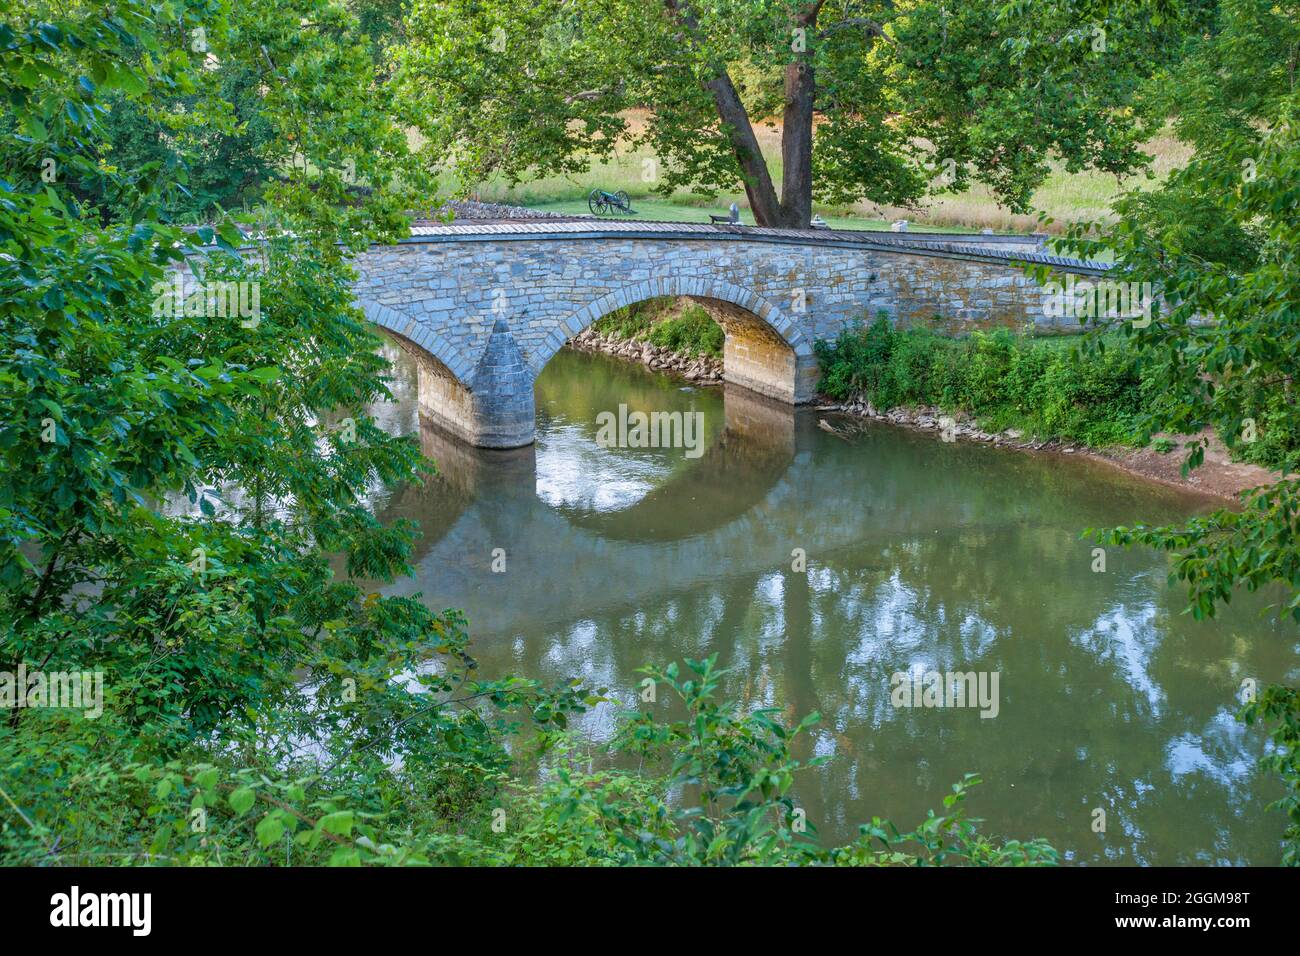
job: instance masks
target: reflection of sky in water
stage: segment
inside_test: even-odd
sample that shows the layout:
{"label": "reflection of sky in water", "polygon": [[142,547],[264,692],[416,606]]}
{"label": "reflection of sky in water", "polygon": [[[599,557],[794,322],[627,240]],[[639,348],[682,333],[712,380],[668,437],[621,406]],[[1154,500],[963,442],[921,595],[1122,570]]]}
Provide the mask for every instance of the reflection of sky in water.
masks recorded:
{"label": "reflection of sky in water", "polygon": [[1147,702],[1154,717],[1160,717],[1165,694],[1150,675],[1152,659],[1161,642],[1161,632],[1155,625],[1157,610],[1156,605],[1148,603],[1139,608],[1128,608],[1117,606],[1100,615],[1091,629],[1075,636],[1076,642],[1097,656],[1099,660],[1113,663],[1122,679]]}
{"label": "reflection of sky in water", "polygon": [[1191,774],[1202,774],[1212,779],[1222,786],[1237,789],[1248,780],[1255,758],[1245,747],[1255,744],[1244,725],[1236,720],[1233,712],[1224,707],[1216,712],[1200,735],[1184,734],[1172,739],[1166,747],[1166,765],[1172,777],[1178,779]]}
{"label": "reflection of sky in water", "polygon": [[861,665],[886,665],[898,670],[906,670],[911,663],[930,664],[931,658],[912,656],[924,651],[932,642],[927,639],[934,624],[918,616],[918,595],[916,590],[902,582],[895,573],[889,580],[881,583],[862,607],[866,619],[861,622],[860,641],[849,658],[850,662]]}
{"label": "reflection of sky in water", "polygon": [[536,488],[538,497],[549,506],[593,512],[617,511],[635,504],[671,473],[671,466],[660,458],[649,454],[621,453],[617,450],[600,447],[586,429],[574,424],[556,422],[538,437],[536,459]]}
{"label": "reflection of sky in water", "polygon": [[585,740],[604,742],[612,740],[619,726],[618,714],[638,707],[640,703],[633,689],[623,690],[617,662],[608,643],[601,643],[598,622],[583,619],[575,622],[565,630],[551,633],[544,657],[552,672],[581,678],[589,690],[605,688],[609,699],[572,718],[569,725]]}

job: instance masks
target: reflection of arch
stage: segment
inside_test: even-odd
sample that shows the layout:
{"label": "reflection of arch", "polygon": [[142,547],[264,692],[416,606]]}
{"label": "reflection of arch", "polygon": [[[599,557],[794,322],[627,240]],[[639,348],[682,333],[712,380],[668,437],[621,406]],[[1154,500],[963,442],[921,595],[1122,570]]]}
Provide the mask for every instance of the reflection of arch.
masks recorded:
{"label": "reflection of arch", "polygon": [[685,277],[670,277],[631,284],[596,299],[564,319],[527,361],[536,375],[569,339],[609,313],[647,299],[665,296],[686,296],[701,305],[726,332],[723,365],[726,379],[772,397],[794,402],[810,400],[816,372],[813,345],[800,328],[771,301],[731,282]]}
{"label": "reflection of arch", "polygon": [[728,387],[724,393],[726,428],[710,448],[696,461],[626,509],[607,512],[588,512],[564,507],[556,509],[570,525],[595,532],[602,538],[629,541],[669,541],[713,531],[743,516],[768,497],[792,464],[795,455],[794,410],[738,388]]}
{"label": "reflection of arch", "polygon": [[628,541],[672,541],[709,532],[740,518],[764,500],[783,477],[794,457],[773,448],[756,448],[740,436],[728,431],[688,468],[648,493],[635,504],[622,510],[610,512],[585,512],[563,507],[556,509],[570,525],[597,533],[601,538]]}

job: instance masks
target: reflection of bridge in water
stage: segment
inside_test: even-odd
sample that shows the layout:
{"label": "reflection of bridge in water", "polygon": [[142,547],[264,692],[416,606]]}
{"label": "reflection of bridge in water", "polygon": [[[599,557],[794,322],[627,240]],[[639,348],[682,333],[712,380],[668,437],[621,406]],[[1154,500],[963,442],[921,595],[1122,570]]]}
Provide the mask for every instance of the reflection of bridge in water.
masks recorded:
{"label": "reflection of bridge in water", "polygon": [[[1127,501],[1139,500],[1148,515],[1167,514],[1154,502],[1178,496],[1117,476],[1104,466],[1072,461],[1068,470],[1047,460],[974,444],[939,445],[932,437],[870,423],[851,444],[818,430],[815,412],[765,400],[745,389],[728,386],[724,393],[725,427],[702,457],[687,462],[627,508],[604,512],[550,503],[538,493],[537,448],[494,450],[472,448],[426,423],[420,432],[423,451],[437,463],[441,474],[422,488],[398,488],[381,513],[386,523],[403,516],[418,521],[422,532],[412,559],[416,573],[385,588],[388,593],[422,593],[430,606],[466,608],[477,638],[514,631],[528,624],[638,608],[720,576],[749,577],[790,570],[792,548],[805,548],[810,569],[843,564],[898,567],[929,565],[918,585],[930,590],[994,595],[1005,586],[990,565],[969,561],[969,548],[1033,545],[1024,580],[1074,562],[1079,527],[1129,521]],[[506,573],[491,572],[493,549],[506,551]],[[602,455],[637,455],[635,451],[608,449]],[[1094,503],[1081,511],[1081,495]]]}
{"label": "reflection of bridge in water", "polygon": [[[430,604],[465,606],[478,636],[511,631],[527,622],[568,620],[600,610],[633,609],[722,573],[743,577],[790,569],[792,548],[803,547],[811,557],[844,548],[880,548],[882,526],[907,537],[946,519],[933,508],[920,508],[916,486],[901,487],[895,470],[861,451],[870,441],[821,449],[822,466],[813,468],[812,443],[828,440],[816,427],[816,415],[728,385],[724,399],[726,426],[703,456],[690,462],[632,505],[616,511],[593,511],[545,502],[537,491],[536,449],[490,450],[472,448],[426,423],[421,432],[422,450],[437,463],[441,474],[424,488],[398,489],[382,514],[385,523],[402,516],[417,519],[422,531],[413,560],[417,572],[387,589],[392,593],[424,592]],[[491,572],[492,553],[497,547],[506,550],[506,573]],[[853,459],[844,469],[826,467],[827,452]],[[881,504],[864,507],[860,497],[864,482]],[[934,469],[933,480],[942,481],[942,469]]]}
{"label": "reflection of bridge in water", "polygon": [[[816,427],[810,415],[729,385],[724,398],[726,424],[710,447],[627,508],[603,512],[547,503],[536,492],[536,446],[512,450],[474,449],[426,422],[421,431],[422,450],[438,464],[440,475],[423,488],[398,489],[382,515],[386,523],[401,516],[418,519],[422,532],[414,559],[416,574],[391,588],[407,594],[421,589],[415,581],[438,581],[440,593],[425,593],[432,604],[442,604],[454,595],[472,607],[476,632],[498,632],[526,620],[566,620],[598,607],[635,606],[655,595],[691,585],[722,567],[772,570],[788,562],[787,522],[771,520],[773,512],[798,511],[798,488],[788,474]],[[490,572],[494,548],[505,549],[508,569],[503,575]],[[565,574],[565,567],[581,567],[581,574]]]}
{"label": "reflection of bridge in water", "polygon": [[727,386],[724,398],[726,426],[698,460],[691,461],[628,508],[600,512],[562,506],[556,509],[575,527],[592,531],[605,539],[633,541],[671,541],[683,537],[682,524],[689,526],[691,535],[705,534],[728,525],[759,505],[780,481],[794,459],[797,444],[795,416],[791,407],[783,406],[740,387]]}

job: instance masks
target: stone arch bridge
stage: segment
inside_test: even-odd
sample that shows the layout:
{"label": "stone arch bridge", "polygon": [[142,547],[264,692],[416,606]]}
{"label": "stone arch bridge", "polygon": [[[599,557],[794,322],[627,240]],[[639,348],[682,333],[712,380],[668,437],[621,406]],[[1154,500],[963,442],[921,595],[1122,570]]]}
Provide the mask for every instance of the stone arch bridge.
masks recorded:
{"label": "stone arch bridge", "polygon": [[396,245],[375,247],[357,257],[356,299],[370,320],[393,335],[420,360],[420,408],[438,424],[475,446],[504,448],[523,446],[534,441],[533,380],[565,342],[613,310],[656,296],[686,296],[700,304],[725,330],[724,379],[780,401],[798,405],[813,398],[817,374],[813,344],[883,310],[900,323],[943,319],[954,331],[995,325],[1051,327],[1041,288],[1024,272],[1024,263],[1042,263],[1059,272],[1101,276],[1105,266],[1043,254],[1038,237],[768,229],[758,227],[559,218],[415,224],[410,237]]}

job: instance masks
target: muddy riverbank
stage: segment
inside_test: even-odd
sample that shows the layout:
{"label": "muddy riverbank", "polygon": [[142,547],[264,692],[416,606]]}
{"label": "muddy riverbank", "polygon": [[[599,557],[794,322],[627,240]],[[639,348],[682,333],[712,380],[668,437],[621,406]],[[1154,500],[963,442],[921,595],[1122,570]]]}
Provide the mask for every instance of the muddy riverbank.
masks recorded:
{"label": "muddy riverbank", "polygon": [[[1259,466],[1233,461],[1227,449],[1219,439],[1207,431],[1203,435],[1208,441],[1203,464],[1185,477],[1180,472],[1185,453],[1183,445],[1191,436],[1160,435],[1176,444],[1172,451],[1163,454],[1152,447],[1138,449],[1120,446],[1097,448],[1058,439],[1034,440],[1013,429],[995,433],[984,431],[968,416],[947,414],[937,407],[895,408],[886,411],[876,410],[868,401],[860,400],[842,404],[822,403],[817,410],[886,422],[903,427],[935,432],[941,440],[979,442],[1039,453],[1075,456],[1100,462],[1130,474],[1173,487],[1223,499],[1235,500],[1243,491],[1275,482],[1281,476]],[[835,425],[827,423],[824,428],[835,432]]]}

